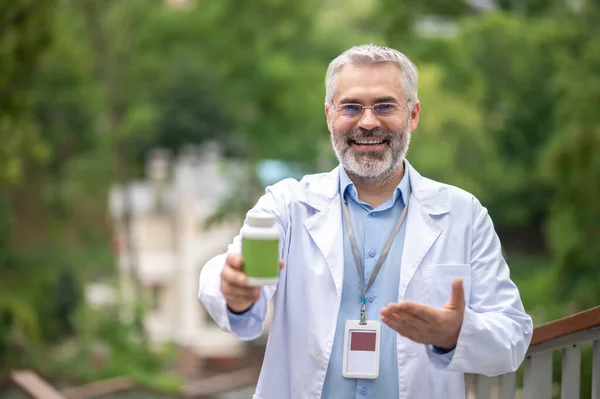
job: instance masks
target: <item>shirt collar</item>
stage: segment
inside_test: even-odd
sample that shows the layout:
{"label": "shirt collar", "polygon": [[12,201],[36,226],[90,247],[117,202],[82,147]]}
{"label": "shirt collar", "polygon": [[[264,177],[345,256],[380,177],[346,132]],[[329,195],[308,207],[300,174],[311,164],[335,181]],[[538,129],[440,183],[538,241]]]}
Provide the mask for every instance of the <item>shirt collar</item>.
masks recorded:
{"label": "shirt collar", "polygon": [[[354,184],[349,177],[343,166],[340,165],[339,170],[340,195],[345,199],[351,198],[355,202],[359,203],[358,193]],[[393,205],[400,198],[406,206],[408,194],[409,196],[410,183],[410,179],[406,163],[404,163],[405,171],[403,178],[394,191],[392,198],[393,198]]]}

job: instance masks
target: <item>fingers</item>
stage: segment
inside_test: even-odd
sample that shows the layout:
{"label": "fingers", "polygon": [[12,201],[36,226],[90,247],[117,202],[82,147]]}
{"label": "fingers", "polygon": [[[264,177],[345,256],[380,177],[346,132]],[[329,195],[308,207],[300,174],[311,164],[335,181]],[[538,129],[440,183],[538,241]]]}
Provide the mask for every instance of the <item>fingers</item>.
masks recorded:
{"label": "fingers", "polygon": [[230,285],[241,287],[246,287],[248,282],[246,274],[241,271],[237,264],[236,265],[232,265],[226,262],[223,268],[221,275],[222,281]]}
{"label": "fingers", "polygon": [[464,295],[463,282],[462,278],[457,278],[459,279],[454,280],[452,284],[452,291],[450,300],[448,304],[449,307],[457,309],[461,309],[465,307],[465,300]]}
{"label": "fingers", "polygon": [[426,327],[421,320],[418,319],[406,314],[398,314],[392,313],[388,316],[382,316],[382,322],[383,322],[399,334],[419,343],[426,343],[430,335],[425,331]]}
{"label": "fingers", "polygon": [[383,309],[381,313],[382,314],[382,318],[396,324],[404,324],[409,326],[414,329],[419,331],[423,331],[427,329],[430,323],[412,314],[402,310],[398,305],[400,305],[395,303],[396,307],[388,306],[389,309]]}
{"label": "fingers", "polygon": [[407,301],[403,301],[399,303],[392,303],[382,309],[382,316],[386,313],[395,313],[408,314],[427,323],[438,324],[440,321],[440,315],[438,309],[422,304]]}
{"label": "fingers", "polygon": [[[392,303],[388,305],[381,310],[381,321],[387,325],[398,333],[416,342],[426,344],[431,344],[445,348],[452,348],[456,346],[462,322],[462,313],[447,307],[440,309],[421,304],[405,301],[398,303]],[[460,280],[455,283],[457,289],[462,289]]]}
{"label": "fingers", "polygon": [[229,308],[235,311],[244,311],[257,301],[260,295],[260,287],[247,287],[248,281],[246,274],[241,270],[243,266],[243,260],[240,254],[228,254],[226,261],[221,273],[221,290]]}
{"label": "fingers", "polygon": [[260,293],[260,287],[241,287],[229,284],[224,284],[222,288],[223,294],[228,301],[235,302],[245,303],[246,302],[254,302],[259,299]]}
{"label": "fingers", "polygon": [[419,342],[423,340],[423,331],[426,327],[423,320],[403,310],[400,303],[399,305],[394,303],[387,306],[381,310],[381,318],[383,322],[398,333],[414,341]]}
{"label": "fingers", "polygon": [[231,253],[227,255],[225,263],[234,269],[239,270],[241,270],[243,266],[243,259],[241,255],[239,254]]}
{"label": "fingers", "polygon": [[[248,287],[248,279],[246,275],[243,271],[243,257],[239,254],[228,254],[225,263],[221,272],[221,290],[229,308],[235,311],[243,311],[249,308],[259,299],[261,292],[260,287]],[[279,260],[279,264],[280,270],[284,266],[283,261]]]}
{"label": "fingers", "polygon": [[[243,267],[244,263],[241,255],[232,253],[227,255],[225,263],[221,272],[221,290],[229,308],[235,311],[242,311],[248,308],[259,299],[261,291],[259,287],[248,287],[248,278],[243,271]],[[282,269],[284,265],[281,259],[278,266]]]}

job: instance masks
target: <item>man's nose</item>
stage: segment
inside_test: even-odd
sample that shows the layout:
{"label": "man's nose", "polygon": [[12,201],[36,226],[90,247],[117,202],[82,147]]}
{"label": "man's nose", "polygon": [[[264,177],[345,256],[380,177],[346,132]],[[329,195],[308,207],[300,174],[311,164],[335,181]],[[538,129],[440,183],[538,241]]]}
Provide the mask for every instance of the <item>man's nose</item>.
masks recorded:
{"label": "man's nose", "polygon": [[372,109],[369,108],[364,110],[364,111],[358,122],[358,126],[366,130],[371,130],[375,128],[380,127],[381,125],[380,121],[374,113]]}

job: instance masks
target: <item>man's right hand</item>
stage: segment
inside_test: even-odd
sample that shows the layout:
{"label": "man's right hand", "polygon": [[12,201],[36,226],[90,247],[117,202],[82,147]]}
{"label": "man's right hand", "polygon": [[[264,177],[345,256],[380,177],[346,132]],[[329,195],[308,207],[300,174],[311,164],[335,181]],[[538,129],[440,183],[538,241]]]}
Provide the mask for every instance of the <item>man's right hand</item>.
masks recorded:
{"label": "man's right hand", "polygon": [[247,275],[242,271],[243,263],[243,259],[241,255],[237,254],[229,254],[226,259],[225,264],[221,273],[221,290],[226,300],[227,305],[232,312],[242,313],[250,308],[260,297],[260,287],[251,287],[247,286]]}

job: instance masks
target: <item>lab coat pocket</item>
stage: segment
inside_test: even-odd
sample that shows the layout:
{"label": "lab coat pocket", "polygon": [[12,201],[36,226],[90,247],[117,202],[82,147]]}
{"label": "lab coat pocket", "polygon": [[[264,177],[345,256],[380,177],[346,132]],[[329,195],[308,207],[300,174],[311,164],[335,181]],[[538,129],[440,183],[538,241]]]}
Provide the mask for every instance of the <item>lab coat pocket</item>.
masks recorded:
{"label": "lab coat pocket", "polygon": [[458,278],[462,278],[466,305],[470,303],[471,281],[471,268],[470,264],[436,264],[434,265],[428,265],[423,267],[421,272],[425,283],[425,294],[428,304],[434,307],[441,307],[450,299],[452,290],[452,282]]}

